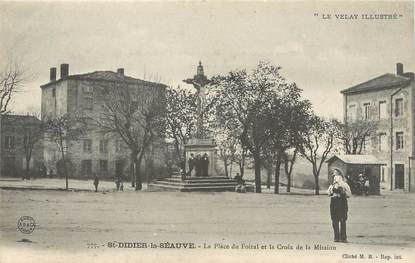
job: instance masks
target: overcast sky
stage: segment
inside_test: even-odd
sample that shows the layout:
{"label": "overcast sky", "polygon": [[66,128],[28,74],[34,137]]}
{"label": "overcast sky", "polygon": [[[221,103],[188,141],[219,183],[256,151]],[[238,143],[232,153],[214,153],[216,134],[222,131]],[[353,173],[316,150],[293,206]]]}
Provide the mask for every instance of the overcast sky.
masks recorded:
{"label": "overcast sky", "polygon": [[[126,75],[139,78],[161,79],[163,83],[170,85],[185,85],[181,80],[194,75],[198,61],[202,61],[207,77],[239,68],[253,68],[262,59],[281,66],[283,75],[304,90],[304,97],[310,99],[319,114],[341,118],[343,99],[339,91],[387,72],[395,73],[395,62],[403,62],[405,71],[415,71],[414,22],[413,2],[368,2],[331,3],[325,2],[304,3],[300,2],[248,3],[96,3],[21,3],[0,3],[0,56],[2,64],[13,54],[23,62],[30,76],[22,92],[13,99],[12,109],[17,112],[24,112],[34,107],[40,108],[40,85],[49,81],[49,67],[58,67],[62,63],[69,63],[70,75],[98,70],[114,70],[123,66]],[[324,20],[320,17],[324,14],[400,14],[397,20]]]}

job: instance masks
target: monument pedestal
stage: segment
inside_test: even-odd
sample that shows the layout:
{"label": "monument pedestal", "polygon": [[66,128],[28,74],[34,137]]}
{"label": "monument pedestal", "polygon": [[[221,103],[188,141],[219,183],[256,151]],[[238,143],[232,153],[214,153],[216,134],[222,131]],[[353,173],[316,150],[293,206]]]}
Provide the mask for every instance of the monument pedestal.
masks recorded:
{"label": "monument pedestal", "polygon": [[[186,164],[186,171],[187,173],[185,177],[180,176],[156,180],[148,185],[148,191],[169,191],[192,192],[209,191],[213,192],[226,191],[235,191],[235,187],[237,186],[237,181],[234,179],[221,176],[217,176],[216,163],[216,142],[212,139],[199,139],[195,138],[190,140],[185,146]],[[192,173],[189,177],[189,164],[188,164],[191,154],[203,156],[205,153],[208,155],[209,161],[207,176],[203,176],[197,177],[195,173],[195,167]]]}
{"label": "monument pedestal", "polygon": [[[198,191],[235,191],[235,187],[237,186],[237,181],[230,178],[217,176],[216,163],[216,144],[213,138],[205,139],[205,132],[203,128],[204,119],[203,116],[203,110],[205,106],[205,99],[206,85],[210,82],[204,74],[203,67],[199,61],[199,65],[197,68],[197,74],[191,79],[184,80],[185,83],[192,84],[197,91],[197,113],[196,138],[190,139],[184,147],[185,155],[185,169],[186,173],[182,174],[181,177],[174,177],[157,180],[148,185],[149,190],[160,191],[179,191],[183,192]],[[193,155],[195,157],[199,156],[202,158],[206,154],[208,158],[208,165],[205,157],[201,162],[195,161],[193,163],[193,170],[189,174],[189,159]],[[196,168],[199,167],[199,176],[196,176]]]}
{"label": "monument pedestal", "polygon": [[184,148],[185,152],[186,164],[185,162],[186,168],[186,178],[192,177],[196,177],[196,168],[195,166],[189,177],[189,159],[193,153],[194,158],[198,156],[203,157],[206,153],[209,160],[207,177],[213,177],[217,176],[216,165],[216,145],[214,139],[209,139],[191,138]]}

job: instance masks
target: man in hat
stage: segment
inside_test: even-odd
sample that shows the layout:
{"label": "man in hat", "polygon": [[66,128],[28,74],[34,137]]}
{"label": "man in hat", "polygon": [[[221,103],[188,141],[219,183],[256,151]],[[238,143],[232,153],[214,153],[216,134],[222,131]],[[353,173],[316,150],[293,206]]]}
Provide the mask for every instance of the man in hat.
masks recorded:
{"label": "man in hat", "polygon": [[351,195],[351,191],[349,185],[344,181],[344,177],[342,171],[336,167],[333,171],[333,183],[329,187],[327,191],[328,194],[331,199],[330,206],[330,211],[334,233],[334,242],[347,242],[346,225],[347,216],[348,210],[348,205],[347,200]]}
{"label": "man in hat", "polygon": [[191,177],[193,169],[194,169],[195,163],[195,158],[193,152],[192,154],[191,152],[190,157],[188,160],[189,171],[188,172],[188,176]]}
{"label": "man in hat", "polygon": [[200,154],[197,154],[195,158],[194,165],[195,163],[196,177],[198,177],[202,176],[202,159]]}
{"label": "man in hat", "polygon": [[207,177],[208,175],[209,159],[207,152],[206,154],[205,152],[201,160],[202,166],[202,176]]}

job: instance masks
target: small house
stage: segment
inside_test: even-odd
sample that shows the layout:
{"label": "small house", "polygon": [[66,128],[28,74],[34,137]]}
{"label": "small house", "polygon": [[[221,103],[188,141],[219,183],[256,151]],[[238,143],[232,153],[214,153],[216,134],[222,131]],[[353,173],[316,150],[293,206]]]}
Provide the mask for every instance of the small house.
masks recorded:
{"label": "small house", "polygon": [[359,193],[359,175],[361,175],[369,180],[369,194],[376,195],[380,195],[380,182],[381,166],[386,165],[387,164],[378,160],[375,156],[371,155],[334,155],[326,161],[328,164],[328,178],[329,182],[333,181],[332,180],[331,176],[334,168],[337,168],[341,170],[345,176],[347,181],[351,188],[353,194]]}

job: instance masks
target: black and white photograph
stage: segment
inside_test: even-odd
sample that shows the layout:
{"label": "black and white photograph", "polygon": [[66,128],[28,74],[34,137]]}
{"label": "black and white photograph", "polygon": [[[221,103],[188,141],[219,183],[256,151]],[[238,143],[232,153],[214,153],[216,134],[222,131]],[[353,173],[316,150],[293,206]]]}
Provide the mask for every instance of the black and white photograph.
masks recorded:
{"label": "black and white photograph", "polygon": [[321,1],[81,1],[39,1],[0,1],[0,263],[41,262],[275,262],[398,263],[415,262],[415,1]]}

